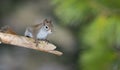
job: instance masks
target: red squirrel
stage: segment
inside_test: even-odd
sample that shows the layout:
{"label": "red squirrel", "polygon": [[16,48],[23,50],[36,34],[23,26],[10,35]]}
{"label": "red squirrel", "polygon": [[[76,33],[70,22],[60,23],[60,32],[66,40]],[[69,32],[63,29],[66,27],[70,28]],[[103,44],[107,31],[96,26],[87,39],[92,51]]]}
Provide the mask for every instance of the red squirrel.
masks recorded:
{"label": "red squirrel", "polygon": [[27,27],[24,35],[27,37],[31,37],[31,38],[35,39],[36,45],[37,47],[38,43],[38,40],[46,40],[44,41],[48,40],[46,39],[48,35],[52,33],[53,27],[52,21],[47,19],[44,19],[41,23],[31,26]]}

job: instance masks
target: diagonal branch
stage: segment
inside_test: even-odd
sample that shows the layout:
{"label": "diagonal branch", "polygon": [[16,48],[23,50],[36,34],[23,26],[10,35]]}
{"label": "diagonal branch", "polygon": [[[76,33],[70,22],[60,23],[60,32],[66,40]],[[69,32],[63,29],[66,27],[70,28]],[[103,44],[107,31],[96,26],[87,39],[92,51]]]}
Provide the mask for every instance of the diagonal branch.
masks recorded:
{"label": "diagonal branch", "polygon": [[37,48],[35,42],[34,44],[34,39],[25,37],[23,36],[11,34],[5,33],[0,32],[0,39],[2,43],[14,45],[18,46],[32,49],[37,50],[44,52],[51,53],[56,55],[60,55],[59,56],[63,54],[63,53],[56,50],[55,51],[56,47],[56,46],[50,43],[46,43],[45,41],[39,41],[38,47]]}

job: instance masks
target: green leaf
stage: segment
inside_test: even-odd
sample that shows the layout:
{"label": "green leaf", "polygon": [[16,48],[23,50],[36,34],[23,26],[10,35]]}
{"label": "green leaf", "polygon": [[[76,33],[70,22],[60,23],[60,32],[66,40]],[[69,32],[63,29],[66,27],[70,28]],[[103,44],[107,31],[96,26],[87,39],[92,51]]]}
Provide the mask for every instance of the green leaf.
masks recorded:
{"label": "green leaf", "polygon": [[[106,68],[109,68],[111,63],[113,62],[116,57],[115,53],[111,47],[114,47],[112,46],[114,42],[114,36],[115,38],[114,33],[115,29],[114,28],[117,23],[120,22],[120,21],[118,21],[116,17],[112,16],[113,17],[108,17],[103,15],[99,15],[91,24],[92,25],[88,26],[83,35],[83,39],[82,39],[84,44],[90,47],[90,49],[82,54],[82,56],[80,62],[82,62],[83,70],[110,70]],[[119,22],[116,22],[117,21]]]}

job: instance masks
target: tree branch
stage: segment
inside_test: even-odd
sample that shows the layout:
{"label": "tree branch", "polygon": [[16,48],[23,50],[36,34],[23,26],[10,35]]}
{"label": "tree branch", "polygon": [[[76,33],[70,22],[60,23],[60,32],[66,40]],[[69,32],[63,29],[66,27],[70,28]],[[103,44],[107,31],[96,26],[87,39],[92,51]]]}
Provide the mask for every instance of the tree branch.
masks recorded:
{"label": "tree branch", "polygon": [[18,46],[32,49],[37,50],[44,52],[51,53],[59,56],[63,54],[63,53],[56,50],[55,51],[56,47],[56,46],[50,43],[46,43],[45,41],[39,41],[38,47],[36,47],[36,43],[34,43],[34,39],[25,37],[25,36],[16,35],[12,34],[4,33],[0,32],[0,39],[2,43],[14,45]]}

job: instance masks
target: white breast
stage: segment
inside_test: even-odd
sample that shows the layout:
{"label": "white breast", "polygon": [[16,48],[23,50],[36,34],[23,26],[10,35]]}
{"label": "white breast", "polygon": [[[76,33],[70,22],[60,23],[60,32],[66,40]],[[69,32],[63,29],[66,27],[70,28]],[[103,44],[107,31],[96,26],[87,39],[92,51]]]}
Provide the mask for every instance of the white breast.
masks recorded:
{"label": "white breast", "polygon": [[37,38],[40,39],[46,39],[46,38],[48,34],[48,32],[42,29],[41,28],[37,35]]}

